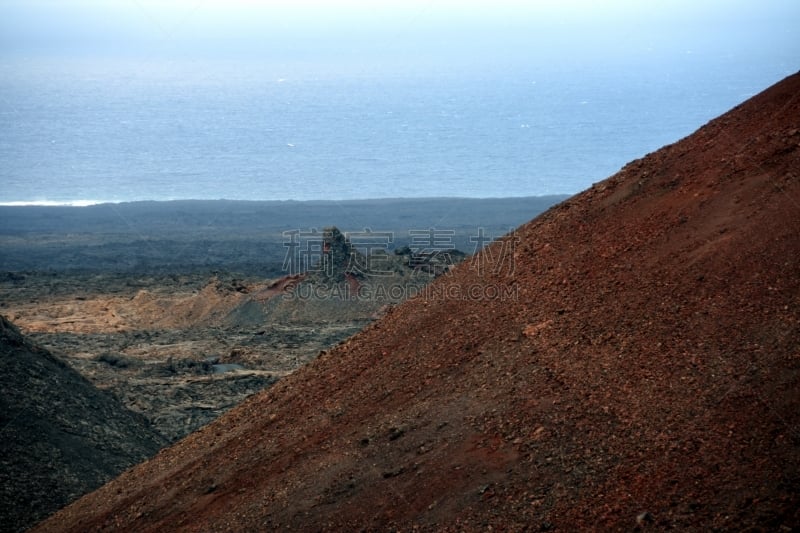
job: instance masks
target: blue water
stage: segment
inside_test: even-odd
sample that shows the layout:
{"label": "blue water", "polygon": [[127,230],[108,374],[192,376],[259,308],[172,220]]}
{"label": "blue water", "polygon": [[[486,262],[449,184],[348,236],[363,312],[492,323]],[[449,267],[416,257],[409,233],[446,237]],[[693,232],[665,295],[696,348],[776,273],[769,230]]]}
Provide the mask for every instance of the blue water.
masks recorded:
{"label": "blue water", "polygon": [[5,61],[0,68],[0,203],[212,199],[295,200],[449,196],[494,197],[575,193],[616,172],[623,164],[687,135],[712,118],[796,70],[797,65],[781,63],[741,66],[732,58],[688,58],[671,64],[586,68],[553,65],[547,68],[443,71],[365,71],[306,66],[123,61],[107,63]]}

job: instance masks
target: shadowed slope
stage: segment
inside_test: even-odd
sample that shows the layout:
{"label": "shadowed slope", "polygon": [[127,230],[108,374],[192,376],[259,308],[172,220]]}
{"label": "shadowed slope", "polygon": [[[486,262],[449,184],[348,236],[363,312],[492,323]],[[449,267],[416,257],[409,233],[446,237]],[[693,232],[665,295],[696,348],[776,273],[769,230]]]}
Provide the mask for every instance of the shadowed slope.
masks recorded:
{"label": "shadowed slope", "polygon": [[149,427],[143,418],[129,411],[115,398],[102,392],[56,357],[23,337],[14,325],[0,316],[0,484],[0,531],[21,531],[83,494],[98,487],[129,467],[154,454],[167,441]]}
{"label": "shadowed slope", "polygon": [[417,525],[430,529],[485,530],[488,524],[504,530],[630,529],[649,525],[688,530],[800,527],[800,231],[800,76],[795,74],[684,139],[628,165],[616,175],[552,209],[434,283],[429,297],[408,300],[361,333],[215,422],[76,503],[42,525],[41,531],[80,531],[118,527],[140,531],[188,530],[379,529]]}

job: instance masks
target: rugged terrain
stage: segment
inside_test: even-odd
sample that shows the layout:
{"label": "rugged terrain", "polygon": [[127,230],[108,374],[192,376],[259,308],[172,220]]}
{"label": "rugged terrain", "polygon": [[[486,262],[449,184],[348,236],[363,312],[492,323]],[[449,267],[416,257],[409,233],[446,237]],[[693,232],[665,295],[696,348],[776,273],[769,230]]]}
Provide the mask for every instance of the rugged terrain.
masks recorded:
{"label": "rugged terrain", "polygon": [[[450,199],[389,200],[342,202],[147,202],[79,208],[57,207],[0,207],[0,267],[34,269],[0,273],[0,311],[13,319],[31,338],[116,400],[144,418],[160,444],[135,457],[134,462],[150,456],[162,445],[185,436],[348,337],[464,257],[454,249],[457,243],[475,248],[530,215],[552,204],[556,198],[510,198],[478,200]],[[0,529],[16,529],[48,514],[119,472],[98,476],[107,459],[101,456],[98,467],[87,466],[84,452],[54,453],[36,425],[16,423],[28,404],[41,404],[42,391],[14,372],[7,372],[3,390],[12,436],[2,470],[6,491],[2,497],[3,517],[14,515]],[[322,222],[343,219],[356,227],[345,235],[334,228],[320,231]],[[32,454],[13,443],[43,441],[38,452]],[[13,357],[3,364],[29,366],[22,357]],[[31,459],[37,462],[32,477],[22,473]],[[117,461],[133,463],[123,452]],[[109,426],[114,432],[117,422],[111,416]],[[62,444],[70,441],[50,432]],[[108,405],[91,415],[107,413]],[[102,441],[113,452],[115,443]],[[37,468],[49,468],[40,476]],[[469,238],[479,232],[476,243]]]}
{"label": "rugged terrain", "polygon": [[141,277],[109,274],[79,275],[28,274],[16,287],[5,284],[5,312],[34,340],[51,350],[99,388],[111,392],[130,409],[143,415],[167,438],[175,440],[202,426],[249,395],[262,389],[317,355],[321,351],[360,330],[368,319],[316,324],[298,323],[249,325],[225,324],[225,316],[248,299],[248,290],[256,291],[269,284],[263,280],[198,275]]}
{"label": "rugged terrain", "polygon": [[98,390],[63,361],[24,337],[15,326],[0,314],[0,471],[0,531],[22,531],[77,497],[100,486],[131,466],[155,454],[167,442],[143,418],[124,408],[116,398]]}
{"label": "rugged terrain", "polygon": [[800,79],[796,74],[732,110],[687,138],[627,165],[617,174],[557,206],[431,284],[430,291],[389,310],[382,319],[215,421],[43,522],[35,531],[135,530],[139,531],[368,530],[623,530],[655,528],[682,531],[737,530],[791,531],[800,526],[800,215]]}
{"label": "rugged terrain", "polygon": [[[235,278],[228,275],[179,275],[140,277],[116,274],[37,274],[5,276],[3,305],[11,318],[38,341],[52,349],[98,387],[113,393],[130,409],[145,416],[169,440],[176,440],[203,426],[251,394],[261,390],[364,327],[389,306],[399,303],[412,290],[418,291],[464,255],[451,249],[441,261],[430,259],[410,266],[408,256],[400,254],[361,254],[337,228],[330,228],[330,234],[320,239],[320,259],[306,272],[272,280]],[[375,276],[361,265],[390,275]]]}

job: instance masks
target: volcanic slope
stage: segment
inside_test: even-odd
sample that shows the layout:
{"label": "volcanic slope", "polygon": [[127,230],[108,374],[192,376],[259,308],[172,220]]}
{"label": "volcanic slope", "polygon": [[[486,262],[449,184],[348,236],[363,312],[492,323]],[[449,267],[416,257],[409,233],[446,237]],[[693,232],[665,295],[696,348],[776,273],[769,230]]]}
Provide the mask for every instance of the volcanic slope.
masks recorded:
{"label": "volcanic slope", "polygon": [[147,424],[145,419],[129,411],[114,397],[97,389],[64,362],[22,336],[15,326],[0,315],[0,457],[0,531],[22,531],[76,498],[100,486],[131,466],[155,454],[167,441]]}
{"label": "volcanic slope", "polygon": [[432,284],[428,293],[399,305],[378,322],[211,424],[62,511],[41,526],[38,531],[78,531],[121,528],[134,531],[373,530],[420,528],[434,530],[621,530],[661,528],[689,531],[764,529],[789,531],[800,526],[800,181],[800,75],[793,75],[705,126],[691,136],[627,165],[617,174],[553,208]]}

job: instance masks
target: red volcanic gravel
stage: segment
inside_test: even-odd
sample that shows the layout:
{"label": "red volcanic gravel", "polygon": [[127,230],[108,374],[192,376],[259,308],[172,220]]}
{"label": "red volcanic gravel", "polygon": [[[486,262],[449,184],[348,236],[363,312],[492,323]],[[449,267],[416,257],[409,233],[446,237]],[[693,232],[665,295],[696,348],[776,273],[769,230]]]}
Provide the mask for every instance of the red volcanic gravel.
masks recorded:
{"label": "red volcanic gravel", "polygon": [[711,531],[715,530],[794,531],[800,524],[800,74],[791,76],[676,143],[628,164],[617,174],[553,208],[433,283],[428,294],[404,302],[363,331],[221,418],[56,514],[35,531],[180,531],[375,530],[517,531],[640,530]]}

